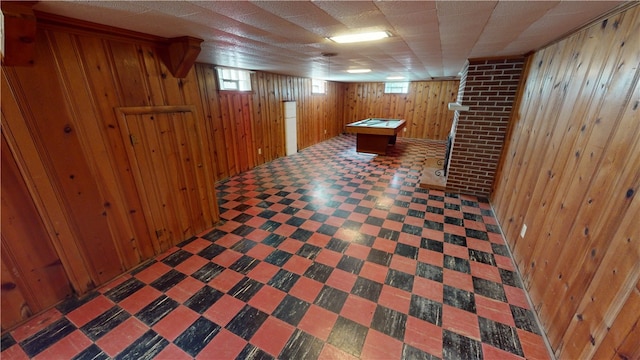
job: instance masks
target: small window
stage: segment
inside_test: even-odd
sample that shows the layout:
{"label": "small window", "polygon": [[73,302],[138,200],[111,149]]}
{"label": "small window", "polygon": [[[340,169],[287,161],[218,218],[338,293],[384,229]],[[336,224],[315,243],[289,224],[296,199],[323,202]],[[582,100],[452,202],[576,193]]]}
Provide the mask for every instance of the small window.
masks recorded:
{"label": "small window", "polygon": [[385,84],[385,88],[384,93],[389,93],[404,94],[408,93],[409,83],[410,82],[386,82]]}
{"label": "small window", "polygon": [[220,67],[216,68],[218,76],[219,88],[220,90],[235,91],[251,91],[251,82],[250,71],[246,70],[227,68]]}
{"label": "small window", "polygon": [[326,81],[316,79],[312,79],[312,93],[315,94],[326,94]]}

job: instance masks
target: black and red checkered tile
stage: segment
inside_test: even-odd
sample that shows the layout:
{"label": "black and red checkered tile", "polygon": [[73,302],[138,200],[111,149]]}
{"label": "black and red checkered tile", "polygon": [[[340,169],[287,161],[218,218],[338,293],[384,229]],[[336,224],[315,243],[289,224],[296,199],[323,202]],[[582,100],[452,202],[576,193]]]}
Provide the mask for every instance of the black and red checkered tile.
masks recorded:
{"label": "black and red checkered tile", "polygon": [[444,143],[400,138],[387,157],[355,153],[355,137],[343,135],[221,182],[217,187],[222,221],[217,227],[184,242],[132,272],[81,299],[70,300],[2,336],[2,358],[114,359],[273,359],[549,359],[544,342],[487,199],[419,188],[418,181],[425,157],[437,157],[444,152]]}

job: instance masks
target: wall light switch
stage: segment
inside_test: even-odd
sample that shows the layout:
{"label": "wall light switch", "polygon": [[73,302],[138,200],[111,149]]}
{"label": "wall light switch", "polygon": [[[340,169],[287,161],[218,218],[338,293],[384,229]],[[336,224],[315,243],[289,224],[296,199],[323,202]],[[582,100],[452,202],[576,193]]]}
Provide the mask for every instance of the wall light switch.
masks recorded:
{"label": "wall light switch", "polygon": [[520,234],[520,237],[523,238],[524,238],[527,230],[527,225],[525,224],[523,224]]}

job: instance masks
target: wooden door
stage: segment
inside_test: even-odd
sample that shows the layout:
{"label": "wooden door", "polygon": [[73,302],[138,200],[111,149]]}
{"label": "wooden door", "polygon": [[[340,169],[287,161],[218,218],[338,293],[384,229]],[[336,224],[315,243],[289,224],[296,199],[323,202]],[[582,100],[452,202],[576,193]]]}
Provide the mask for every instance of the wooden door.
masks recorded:
{"label": "wooden door", "polygon": [[1,195],[1,244],[2,281],[0,297],[2,301],[1,322],[2,329],[6,329],[36,313],[59,302],[73,293],[61,261],[55,250],[18,167],[3,135],[2,140],[0,149],[2,166]]}
{"label": "wooden door", "polygon": [[177,243],[207,229],[212,226],[217,214],[214,190],[214,180],[209,172],[212,168],[207,159],[196,117],[195,108],[191,106],[155,106],[153,107],[133,107],[116,109],[120,124],[121,133],[128,146],[128,157],[144,210],[145,218],[157,252],[166,250]]}

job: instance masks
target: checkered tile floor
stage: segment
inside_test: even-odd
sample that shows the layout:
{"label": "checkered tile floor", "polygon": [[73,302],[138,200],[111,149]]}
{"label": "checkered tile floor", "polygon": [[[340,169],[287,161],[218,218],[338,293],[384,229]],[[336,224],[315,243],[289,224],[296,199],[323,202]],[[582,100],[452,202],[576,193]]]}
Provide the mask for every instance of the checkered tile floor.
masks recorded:
{"label": "checkered tile floor", "polygon": [[444,144],[401,138],[387,157],[355,153],[355,137],[345,134],[286,158],[282,158],[225,181],[217,186],[223,222],[217,227],[184,242],[149,263],[81,299],[70,300],[2,336],[2,358],[157,359],[356,359],[545,359],[549,356],[487,199],[418,188],[423,158],[444,153]]}

